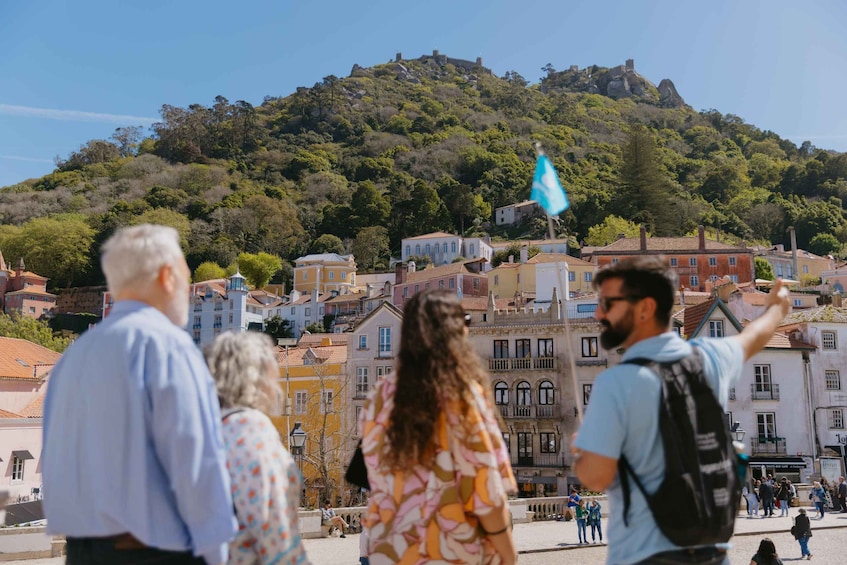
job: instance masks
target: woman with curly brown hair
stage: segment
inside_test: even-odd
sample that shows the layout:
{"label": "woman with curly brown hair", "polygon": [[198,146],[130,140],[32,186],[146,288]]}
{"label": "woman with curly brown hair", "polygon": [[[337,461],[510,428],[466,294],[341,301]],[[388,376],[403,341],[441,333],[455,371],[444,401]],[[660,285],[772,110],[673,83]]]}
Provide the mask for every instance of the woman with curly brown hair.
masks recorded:
{"label": "woman with curly brown hair", "polygon": [[438,290],[427,290],[413,296],[404,309],[397,371],[384,376],[368,396],[362,423],[362,447],[372,490],[366,520],[370,532],[369,559],[373,565],[429,563],[514,564],[516,556],[511,530],[508,495],[517,489],[493,406],[489,380],[466,338],[468,319],[456,294]]}

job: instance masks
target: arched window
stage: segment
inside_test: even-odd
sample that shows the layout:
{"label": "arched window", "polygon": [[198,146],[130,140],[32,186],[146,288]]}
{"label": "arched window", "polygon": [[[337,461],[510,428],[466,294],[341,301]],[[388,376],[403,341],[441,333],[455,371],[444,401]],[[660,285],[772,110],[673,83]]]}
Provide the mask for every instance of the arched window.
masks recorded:
{"label": "arched window", "polygon": [[442,244],[442,251],[445,255],[448,251],[448,246],[446,242]]}
{"label": "arched window", "polygon": [[415,254],[416,256],[420,256],[420,249],[421,249],[419,244],[417,244],[415,248]]}
{"label": "arched window", "polygon": [[538,403],[541,405],[551,405],[555,403],[555,392],[553,384],[549,381],[544,381],[540,382],[539,391],[539,399]]}
{"label": "arched window", "polygon": [[495,404],[500,405],[507,405],[509,401],[509,390],[508,386],[505,382],[499,381],[501,382],[496,383],[494,388],[495,394]]}
{"label": "arched window", "polygon": [[531,387],[528,382],[522,380],[517,386],[516,392],[517,394],[516,403],[520,406],[526,406],[531,405]]}
{"label": "arched window", "polygon": [[430,244],[426,244],[425,247],[425,253],[426,255],[430,255],[431,251],[430,248]]}
{"label": "arched window", "polygon": [[411,254],[411,249],[409,245],[407,245],[406,248],[406,257],[409,257]]}

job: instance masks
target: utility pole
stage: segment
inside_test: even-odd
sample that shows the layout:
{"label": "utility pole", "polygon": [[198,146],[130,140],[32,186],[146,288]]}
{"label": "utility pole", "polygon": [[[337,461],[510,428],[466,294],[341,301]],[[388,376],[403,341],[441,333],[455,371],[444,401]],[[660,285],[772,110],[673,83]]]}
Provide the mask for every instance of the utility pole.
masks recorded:
{"label": "utility pole", "polygon": [[289,347],[297,345],[297,338],[277,338],[278,346],[285,346],[286,362],[286,370],[285,379],[286,383],[284,412],[286,419],[286,434],[287,442],[286,444],[289,451],[291,451],[291,429],[290,420],[292,409],[292,405],[290,395],[289,355]]}

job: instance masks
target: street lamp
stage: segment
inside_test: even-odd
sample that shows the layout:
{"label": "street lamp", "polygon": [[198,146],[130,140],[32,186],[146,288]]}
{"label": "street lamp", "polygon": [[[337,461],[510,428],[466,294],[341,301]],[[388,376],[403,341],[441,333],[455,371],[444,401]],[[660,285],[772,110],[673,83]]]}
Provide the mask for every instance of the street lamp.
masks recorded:
{"label": "street lamp", "polygon": [[[286,366],[286,380],[285,403],[284,411],[286,418],[286,431],[288,435],[291,429],[290,422],[291,408],[290,387],[289,364],[289,346],[297,346],[297,338],[278,338],[277,341],[278,346],[285,346]],[[289,434],[288,446],[289,450],[291,450],[291,444],[290,435]]]}
{"label": "street lamp", "polygon": [[749,456],[745,452],[745,446],[743,442],[746,432],[741,426],[740,422],[736,421],[731,427],[730,431],[734,439],[733,446],[737,454],[738,460],[738,466],[737,473],[742,483],[746,480]]}
{"label": "street lamp", "polygon": [[746,434],[746,432],[741,426],[740,422],[736,421],[733,425],[731,430],[735,441],[742,444],[744,438]]}
{"label": "street lamp", "polygon": [[295,422],[294,426],[289,435],[289,443],[291,446],[291,450],[292,454],[298,457],[301,476],[302,476],[302,465],[303,451],[307,438],[307,434],[301,427],[301,422]]}

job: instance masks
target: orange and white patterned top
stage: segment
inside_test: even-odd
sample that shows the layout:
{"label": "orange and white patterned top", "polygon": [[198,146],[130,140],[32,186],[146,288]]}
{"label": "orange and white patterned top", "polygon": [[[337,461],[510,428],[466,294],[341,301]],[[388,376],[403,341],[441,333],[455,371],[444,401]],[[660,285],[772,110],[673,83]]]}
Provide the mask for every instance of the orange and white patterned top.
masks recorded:
{"label": "orange and white patterned top", "polygon": [[508,495],[516,491],[516,484],[498,424],[481,388],[475,385],[473,402],[466,415],[467,427],[460,424],[457,401],[450,404],[446,413],[441,413],[436,425],[436,451],[430,463],[401,472],[391,472],[381,460],[389,447],[386,434],[396,388],[396,373],[390,373],[383,378],[369,394],[362,420],[362,444],[371,490],[366,520],[369,530],[369,557],[371,565],[438,563],[499,565],[500,558],[479,527],[478,518],[507,503]]}

